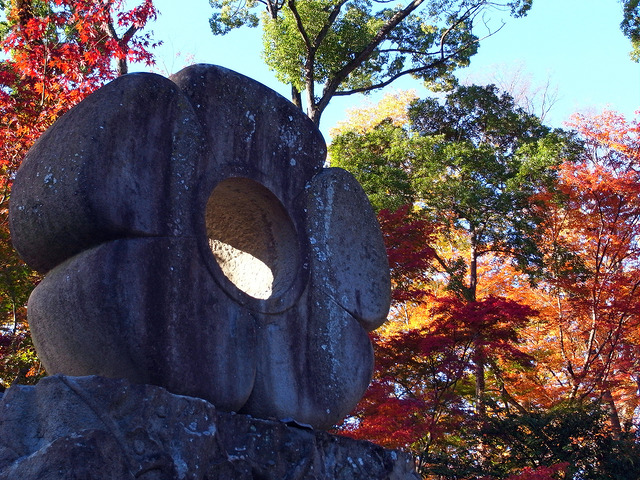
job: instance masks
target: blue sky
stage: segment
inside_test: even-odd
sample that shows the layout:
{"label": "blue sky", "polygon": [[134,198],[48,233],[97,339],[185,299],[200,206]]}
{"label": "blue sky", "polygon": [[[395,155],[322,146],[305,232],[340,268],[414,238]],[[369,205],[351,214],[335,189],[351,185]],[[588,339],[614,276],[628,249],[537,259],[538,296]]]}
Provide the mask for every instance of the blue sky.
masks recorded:
{"label": "blue sky", "polygon": [[[482,42],[478,54],[471,59],[471,66],[458,72],[459,78],[482,83],[489,81],[495,71],[506,71],[519,68],[529,76],[534,85],[544,84],[548,79],[558,89],[558,101],[544,121],[553,126],[561,126],[573,112],[598,112],[605,108],[610,108],[631,117],[640,109],[640,65],[629,60],[630,42],[620,33],[621,5],[617,0],[534,0],[533,7],[526,18],[515,19],[496,11],[491,20],[495,26],[504,19],[505,25],[498,33]],[[211,33],[208,21],[212,11],[207,0],[154,0],[161,15],[151,27],[155,38],[165,43],[157,51],[159,63],[154,70],[164,74],[175,73],[189,60],[220,65],[251,77],[288,97],[288,88],[278,82],[261,60],[262,43],[259,29],[241,29],[223,37],[214,37]],[[345,111],[366,101],[363,96],[335,98],[322,117],[321,129],[325,134],[338,121],[344,118]],[[386,89],[416,89],[421,97],[429,94],[418,82],[407,79]],[[379,97],[373,94],[370,99],[374,101]]]}

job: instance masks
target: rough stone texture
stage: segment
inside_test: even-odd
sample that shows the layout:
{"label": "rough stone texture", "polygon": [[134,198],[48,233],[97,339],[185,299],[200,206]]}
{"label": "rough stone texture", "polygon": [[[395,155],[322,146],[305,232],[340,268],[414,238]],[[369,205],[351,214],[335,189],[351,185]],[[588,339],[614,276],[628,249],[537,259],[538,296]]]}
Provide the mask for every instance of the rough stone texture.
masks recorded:
{"label": "rough stone texture", "polygon": [[257,419],[244,415],[218,412],[212,404],[200,399],[170,394],[163,388],[98,377],[77,377],[51,376],[34,387],[16,386],[9,389],[0,403],[0,478],[11,480],[37,479],[42,480],[126,480],[227,479],[296,480],[302,479],[369,480],[418,480],[410,458],[403,453],[386,450],[367,442],[360,442],[274,421]]}
{"label": "rough stone texture", "polygon": [[296,200],[311,177],[322,169],[326,155],[326,145],[319,131],[307,117],[294,105],[267,87],[242,75],[224,68],[201,64],[188,67],[170,77],[190,101],[203,127],[207,142],[208,165],[218,172],[219,177],[248,177],[265,186],[281,201],[293,218],[300,212]]}
{"label": "rough stone texture", "polygon": [[12,189],[10,224],[14,246],[29,265],[44,272],[85,249],[111,239],[134,236],[191,236],[201,221],[194,206],[203,194],[199,189],[203,165],[201,157],[204,146],[200,140],[204,134],[192,108],[173,82],[155,74],[132,74],[118,78],[91,95],[64,115],[38,139],[22,163]]}
{"label": "rough stone texture", "polygon": [[[302,199],[306,187],[315,174],[321,171],[326,157],[326,146],[320,132],[306,116],[290,102],[265,86],[233,71],[210,65],[199,64],[188,67],[169,78],[175,82],[192,104],[206,137],[205,160],[208,178],[199,180],[206,186],[207,196],[231,177],[250,181],[242,197],[246,197],[251,189],[251,181],[259,189],[266,188],[287,213],[291,227],[297,234],[298,247],[288,252],[298,266],[293,283],[283,292],[264,299],[252,297],[223,275],[216,276],[222,287],[238,302],[257,312],[269,314],[282,312],[296,305],[308,281],[309,267],[308,239],[305,233],[305,214]],[[218,264],[214,262],[211,270],[218,271]],[[227,211],[231,213],[238,210],[227,206]]]}
{"label": "rough stone texture", "polygon": [[257,357],[251,353],[256,349],[255,321],[248,311],[239,308],[232,302],[219,301],[226,297],[201,260],[195,239],[154,238],[117,239],[84,251],[50,271],[30,296],[28,307],[30,325],[42,361],[50,374],[84,375],[88,373],[116,378],[123,377],[139,383],[158,384],[181,394],[205,398],[224,410],[235,411],[244,405],[253,388]]}
{"label": "rough stone texture", "polygon": [[240,411],[260,417],[292,418],[320,429],[328,429],[352,410],[366,390],[373,370],[373,349],[365,331],[354,318],[319,290],[319,286],[312,283],[303,295],[299,307],[273,317],[273,321],[260,324],[257,341],[257,368],[256,378],[251,395],[245,405]]}
{"label": "rough stone texture", "polygon": [[276,197],[267,189],[254,181],[244,178],[229,178],[219,183],[208,201],[206,213],[207,235],[210,240],[210,246],[218,264],[227,278],[236,286],[254,298],[265,300],[272,296],[279,296],[287,291],[294,284],[299,267],[300,255],[296,232],[288,214]]}
{"label": "rough stone texture", "polygon": [[351,174],[339,168],[329,168],[314,177],[306,194],[307,222],[307,230],[311,247],[311,268],[316,284],[321,291],[360,322],[366,330],[372,330],[380,326],[386,319],[391,298],[388,280],[380,272],[388,271],[388,262],[380,228],[364,191]]}
{"label": "rough stone texture", "polygon": [[122,76],[78,104],[51,127],[33,147],[16,175],[10,207],[12,236],[16,249],[30,265],[48,273],[29,299],[28,313],[35,346],[48,372],[72,375],[99,375],[166,387],[173,393],[201,397],[228,411],[237,411],[261,417],[289,418],[324,430],[339,422],[355,405],[367,387],[373,368],[373,352],[366,332],[382,324],[389,308],[390,283],[381,232],[366,197],[352,175],[341,169],[323,169],[327,147],[311,121],[289,101],[255,81],[221,67],[194,64],[168,79],[150,73]]}

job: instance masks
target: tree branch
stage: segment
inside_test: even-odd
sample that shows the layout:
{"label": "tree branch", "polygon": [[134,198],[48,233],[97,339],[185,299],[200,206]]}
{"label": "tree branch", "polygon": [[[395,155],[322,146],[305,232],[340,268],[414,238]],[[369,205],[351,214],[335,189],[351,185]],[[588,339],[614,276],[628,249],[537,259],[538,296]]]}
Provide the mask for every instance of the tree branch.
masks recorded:
{"label": "tree branch", "polygon": [[[335,96],[342,96],[372,91],[387,86],[399,78],[405,75],[414,74],[439,66],[457,55],[468,48],[472,44],[465,44],[463,47],[449,54],[445,57],[434,61],[427,65],[406,70],[398,73],[383,82],[366,87],[349,90],[337,91],[332,94]],[[473,43],[479,42],[479,40]],[[435,55],[434,53],[429,55]]]}
{"label": "tree branch", "polygon": [[295,4],[295,0],[288,0],[288,6],[292,13],[295,20],[298,31],[302,37],[304,43],[307,50],[307,58],[312,57],[312,45],[303,23],[302,19],[299,13]]}
{"label": "tree branch", "polygon": [[368,87],[362,87],[350,90],[337,91],[332,95],[337,96],[343,96],[350,95],[358,93],[363,93],[371,91],[382,88],[390,84],[402,76],[417,73],[419,72],[435,66],[441,62],[440,60],[436,63],[432,64],[427,67],[420,67],[406,70],[397,74],[385,81],[377,84],[372,85]]}
{"label": "tree branch", "polygon": [[324,40],[329,31],[330,27],[333,25],[339,14],[342,7],[348,0],[342,0],[336,4],[334,8],[331,12],[329,16],[327,21],[314,40],[313,45],[316,51],[319,46]]}
{"label": "tree branch", "polygon": [[441,36],[440,45],[440,49],[441,57],[444,58],[444,54],[445,40],[448,35],[458,26],[468,19],[476,15],[480,10],[483,5],[482,2],[470,8],[451,25]]}
{"label": "tree branch", "polygon": [[353,71],[369,58],[373,52],[388,36],[393,29],[422,4],[425,0],[414,0],[408,4],[405,8],[399,11],[384,25],[381,28],[369,44],[362,49],[356,56],[341,69],[336,74],[333,79],[326,83],[323,90],[323,94],[319,101],[315,104],[314,110],[321,113],[326,107],[332,97],[338,89],[340,85],[348,76]]}

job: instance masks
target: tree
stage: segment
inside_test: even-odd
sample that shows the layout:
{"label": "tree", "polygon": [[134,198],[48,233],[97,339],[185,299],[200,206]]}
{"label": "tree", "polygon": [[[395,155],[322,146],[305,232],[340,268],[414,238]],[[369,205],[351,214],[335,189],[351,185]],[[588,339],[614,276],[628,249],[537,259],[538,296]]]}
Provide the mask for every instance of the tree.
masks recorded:
{"label": "tree", "polygon": [[447,218],[450,229],[462,229],[468,233],[470,244],[468,278],[466,282],[458,277],[453,287],[468,301],[476,300],[477,276],[477,264],[480,257],[491,252],[512,258],[522,270],[533,273],[532,269],[540,266],[540,254],[536,247],[536,227],[542,220],[534,211],[533,194],[554,182],[554,167],[573,153],[574,143],[570,135],[560,130],[553,131],[541,124],[538,118],[517,107],[509,94],[500,94],[494,86],[483,87],[471,86],[459,88],[448,96],[443,106],[431,99],[424,100],[412,106],[411,116],[414,130],[422,137],[437,139],[435,153],[426,153],[424,163],[413,166],[415,183],[425,214]]}
{"label": "tree", "polygon": [[623,20],[621,24],[622,32],[630,39],[632,46],[632,50],[630,54],[631,58],[636,62],[640,62],[640,4],[639,0],[623,0]]}
{"label": "tree", "polygon": [[413,322],[417,316],[422,316],[422,325],[375,335],[377,364],[372,386],[340,432],[356,438],[373,441],[387,447],[409,449],[416,455],[420,469],[424,473],[438,470],[454,461],[459,465],[455,475],[461,475],[462,470],[478,475],[481,431],[484,420],[473,415],[472,403],[475,392],[475,349],[480,342],[495,367],[528,368],[532,359],[518,348],[519,340],[518,329],[528,323],[533,310],[516,302],[496,297],[490,297],[471,303],[450,296],[441,298],[431,298],[412,312]]}
{"label": "tree", "polygon": [[515,104],[529,114],[537,116],[543,124],[547,115],[559,100],[558,87],[554,85],[550,76],[542,83],[535,81],[532,74],[526,71],[523,62],[511,63],[505,64],[495,64],[488,67],[484,72],[470,76],[462,81],[463,85],[480,84],[494,84],[499,90],[508,94],[514,99]]}
{"label": "tree", "polygon": [[[388,0],[263,0],[255,1],[233,0],[209,0],[216,11],[210,20],[213,34],[226,34],[231,30],[245,25],[254,26],[263,23],[264,60],[282,82],[291,86],[293,102],[302,108],[301,92],[305,93],[307,114],[317,124],[332,97],[365,92],[384,87],[407,74],[424,81],[435,88],[449,87],[454,83],[453,72],[458,67],[468,65],[470,58],[476,53],[480,39],[474,28],[489,9],[508,9],[516,17],[525,15],[531,6],[532,0],[491,1],[481,0],[454,0],[442,2],[418,0],[406,1],[390,8]],[[265,12],[260,16],[254,10],[264,6]]]}
{"label": "tree", "polygon": [[640,466],[637,461],[640,444],[631,436],[615,439],[607,427],[607,412],[596,402],[561,401],[546,409],[538,409],[522,414],[510,414],[500,418],[494,418],[482,428],[493,458],[486,467],[498,478],[516,479],[549,480],[558,478],[599,480],[610,479],[630,480],[638,478]]}
{"label": "tree", "polygon": [[407,163],[407,152],[413,142],[402,127],[395,126],[391,122],[384,120],[373,128],[363,133],[347,131],[332,140],[329,150],[331,165],[345,168],[353,173],[365,190],[374,209],[378,211],[383,209],[394,211],[403,206],[413,204],[416,199],[416,190]]}
{"label": "tree", "polygon": [[[459,88],[442,103],[431,101],[414,102],[407,122],[400,109],[385,107],[392,118],[369,123],[368,109],[353,116],[359,123],[342,125],[330,148],[332,164],[352,169],[377,206],[394,206],[408,200],[410,204],[392,213],[384,209],[378,212],[390,255],[395,291],[391,322],[375,336],[377,364],[371,389],[340,431],[346,434],[413,451],[425,478],[596,479],[638,477],[638,378],[640,351],[639,257],[640,125],[611,112],[595,117],[578,117],[573,125],[577,133],[548,130],[491,87],[471,87],[467,98]],[[398,102],[411,103],[406,97],[394,96]]]}
{"label": "tree", "polygon": [[334,138],[330,148],[331,163],[352,171],[377,207],[392,209],[403,202],[414,202],[423,214],[444,224],[448,233],[467,232],[470,250],[469,269],[462,273],[456,260],[438,259],[443,270],[450,278],[450,289],[470,301],[476,300],[477,262],[480,257],[491,252],[511,257],[522,269],[530,271],[541,263],[541,253],[537,251],[535,240],[536,227],[541,221],[534,208],[532,195],[554,181],[554,169],[564,157],[574,155],[577,146],[570,134],[559,130],[553,131],[541,124],[539,120],[516,106],[509,95],[499,93],[495,87],[468,86],[458,88],[448,95],[443,105],[432,99],[415,102],[410,109],[411,125],[401,127],[385,121],[365,132],[347,131]]}
{"label": "tree", "polygon": [[139,6],[126,10],[124,0],[82,0],[13,0],[0,3],[6,18],[0,25],[0,47],[4,53],[0,66],[0,264],[0,293],[2,297],[0,304],[0,381],[5,385],[18,375],[41,373],[29,337],[25,311],[26,300],[39,277],[21,261],[11,246],[8,225],[8,204],[12,179],[22,159],[35,140],[63,113],[106,82],[127,71],[127,61],[153,62],[150,50],[154,45],[148,33],[143,32],[145,25],[156,17],[156,11],[151,0],[142,0]]}
{"label": "tree", "polygon": [[65,111],[104,83],[127,71],[127,60],[153,62],[149,49],[153,46],[149,34],[141,32],[148,20],[154,20],[156,13],[151,0],[145,0],[137,7],[124,11],[124,0],[94,1],[51,0],[46,2],[37,0],[7,1],[5,5],[6,19],[2,27],[1,48],[9,57],[1,62],[0,81],[3,87],[0,96],[0,114],[3,120],[0,138],[0,164],[14,170],[33,141]]}
{"label": "tree", "polygon": [[543,365],[553,375],[547,379],[548,386],[571,400],[596,399],[607,407],[612,430],[618,436],[638,423],[638,400],[640,340],[640,200],[640,128],[637,122],[627,122],[623,117],[610,111],[594,117],[577,116],[573,123],[584,139],[586,148],[578,163],[560,168],[559,194],[549,198],[545,237],[549,268],[547,279],[538,291],[538,302],[547,307],[542,311],[547,320],[546,333],[539,341],[547,346],[553,345],[557,355],[548,357]]}
{"label": "tree", "polygon": [[[444,225],[443,234],[450,237],[461,236],[466,240],[465,258],[458,253],[449,258],[435,253],[440,269],[448,279],[448,289],[471,305],[477,304],[478,266],[481,258],[491,254],[509,258],[522,270],[534,274],[542,265],[542,253],[538,250],[536,236],[542,219],[536,212],[532,196],[554,182],[554,169],[563,157],[572,154],[573,142],[571,136],[561,131],[553,131],[542,125],[538,119],[517,107],[509,95],[499,93],[495,87],[468,86],[458,88],[449,94],[442,105],[432,99],[415,102],[410,109],[411,124],[409,128],[396,127],[384,122],[365,134],[346,133],[334,139],[331,146],[331,163],[351,170],[375,202],[394,186],[386,179],[404,176],[407,186],[400,198],[412,200],[428,218],[436,219]],[[473,362],[476,369],[476,407],[479,414],[484,415],[485,374],[486,362],[481,333],[477,332]]]}
{"label": "tree", "polygon": [[[378,364],[371,388],[343,429],[343,433],[373,440],[390,447],[407,448],[417,456],[422,473],[428,478],[505,478],[509,475],[550,480],[564,471],[563,457],[552,456],[542,463],[515,462],[508,470],[499,467],[505,445],[494,446],[486,430],[491,423],[509,417],[523,419],[537,408],[549,408],[548,404],[527,403],[527,394],[540,388],[535,383],[536,358],[530,354],[524,333],[539,323],[535,304],[516,292],[519,281],[530,285],[522,271],[538,279],[545,251],[539,248],[544,202],[535,197],[555,186],[557,168],[563,158],[572,158],[581,148],[570,133],[545,128],[536,117],[518,108],[510,96],[499,93],[495,87],[459,87],[441,103],[429,100],[413,102],[407,118],[398,113],[401,108],[386,108],[394,117],[371,126],[367,112],[352,117],[365,119],[364,124],[342,125],[330,148],[330,163],[352,170],[377,207],[394,207],[404,201],[411,203],[392,214],[383,209],[379,215],[391,257],[392,277],[403,295],[394,295],[393,321],[375,339]],[[545,436],[542,430],[530,433],[539,439]],[[410,103],[407,97],[396,96],[398,102]]]}

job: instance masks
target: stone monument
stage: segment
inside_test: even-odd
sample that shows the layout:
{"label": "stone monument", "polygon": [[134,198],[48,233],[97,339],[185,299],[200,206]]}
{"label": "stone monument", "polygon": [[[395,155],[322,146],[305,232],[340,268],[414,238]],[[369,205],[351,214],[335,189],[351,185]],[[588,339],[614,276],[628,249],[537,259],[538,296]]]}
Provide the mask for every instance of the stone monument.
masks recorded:
{"label": "stone monument", "polygon": [[380,229],[366,196],[351,174],[341,169],[325,168],[326,145],[312,122],[290,102],[259,83],[225,68],[194,64],[168,79],[154,74],[129,74],[110,82],[65,114],[36,142],[19,169],[11,192],[10,223],[15,248],[29,265],[47,274],[29,298],[28,317],[35,346],[48,373],[74,377],[96,376],[127,380],[132,385],[160,386],[172,394],[204,399],[221,412],[235,412],[263,419],[285,420],[323,431],[341,420],[359,401],[371,378],[374,354],[367,333],[384,323],[391,299],[388,266]]}

